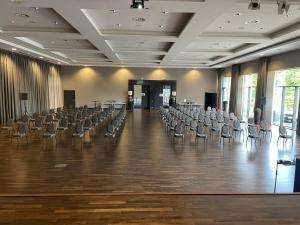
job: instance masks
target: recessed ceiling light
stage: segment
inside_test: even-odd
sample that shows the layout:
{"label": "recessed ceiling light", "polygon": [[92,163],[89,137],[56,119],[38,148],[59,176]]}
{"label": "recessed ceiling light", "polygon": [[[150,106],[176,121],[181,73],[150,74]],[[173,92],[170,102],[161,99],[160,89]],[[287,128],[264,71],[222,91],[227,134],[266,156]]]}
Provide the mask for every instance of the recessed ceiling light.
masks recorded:
{"label": "recessed ceiling light", "polygon": [[264,56],[264,54],[262,53],[258,54],[261,56]]}
{"label": "recessed ceiling light", "polygon": [[41,56],[38,58],[42,59],[45,58]]}
{"label": "recessed ceiling light", "polygon": [[166,11],[163,11],[163,14],[168,14],[170,12]]}
{"label": "recessed ceiling light", "polygon": [[39,7],[34,7],[35,10],[39,10]]}
{"label": "recessed ceiling light", "polygon": [[12,51],[16,51],[17,49],[16,48],[12,48]]}
{"label": "recessed ceiling light", "polygon": [[58,25],[59,24],[58,21],[53,22],[56,24],[54,25]]}
{"label": "recessed ceiling light", "polygon": [[116,24],[117,27],[121,27],[121,24]]}
{"label": "recessed ceiling light", "polygon": [[246,21],[245,24],[257,24],[261,23],[261,21],[256,19],[251,19],[253,20]]}
{"label": "recessed ceiling light", "polygon": [[115,9],[110,10],[111,12],[116,13],[118,11]]}
{"label": "recessed ceiling light", "polygon": [[235,16],[239,16],[243,15],[239,12],[235,14],[237,15]]}
{"label": "recessed ceiling light", "polygon": [[163,25],[159,25],[160,29],[161,28],[165,27]]}

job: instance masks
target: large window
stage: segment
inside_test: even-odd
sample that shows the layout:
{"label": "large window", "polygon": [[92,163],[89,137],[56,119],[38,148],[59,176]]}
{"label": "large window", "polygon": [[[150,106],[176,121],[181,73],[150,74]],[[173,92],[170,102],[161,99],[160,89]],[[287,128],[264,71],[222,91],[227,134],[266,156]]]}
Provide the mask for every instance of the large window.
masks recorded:
{"label": "large window", "polygon": [[254,116],[254,109],[256,93],[257,81],[257,74],[252,74],[248,75],[243,75],[242,78],[242,113],[242,117],[247,118],[253,118]]}
{"label": "large window", "polygon": [[282,125],[292,129],[296,129],[298,112],[299,104],[300,78],[300,71],[299,67],[294,69],[291,69],[276,71],[275,76],[274,88],[273,101],[273,123],[276,125]]}
{"label": "large window", "polygon": [[228,111],[228,108],[230,96],[231,81],[231,77],[223,77],[221,82],[222,90],[221,96],[222,104],[222,110],[224,111]]}

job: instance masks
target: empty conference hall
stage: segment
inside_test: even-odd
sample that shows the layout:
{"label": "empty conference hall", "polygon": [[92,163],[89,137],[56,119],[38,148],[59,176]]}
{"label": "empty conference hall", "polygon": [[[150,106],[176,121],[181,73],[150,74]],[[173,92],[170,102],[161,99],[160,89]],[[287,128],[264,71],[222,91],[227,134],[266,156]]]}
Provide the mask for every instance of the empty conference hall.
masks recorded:
{"label": "empty conference hall", "polygon": [[180,224],[185,225],[300,225],[300,26],[300,0],[32,0],[0,0],[0,225],[140,225]]}

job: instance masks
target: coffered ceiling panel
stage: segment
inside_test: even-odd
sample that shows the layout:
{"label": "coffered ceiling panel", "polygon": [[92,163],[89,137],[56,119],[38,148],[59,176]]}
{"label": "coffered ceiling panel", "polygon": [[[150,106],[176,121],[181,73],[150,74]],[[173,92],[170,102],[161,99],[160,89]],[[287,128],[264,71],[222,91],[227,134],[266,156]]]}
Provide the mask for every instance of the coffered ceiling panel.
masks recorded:
{"label": "coffered ceiling panel", "polygon": [[[276,0],[260,0],[261,4],[260,10],[249,10],[248,6],[251,0],[155,0],[145,1],[145,9],[130,9],[131,0],[1,0],[0,15],[0,48],[6,49],[35,57],[40,57],[53,63],[76,65],[159,67],[197,67],[214,68],[235,63],[248,59],[250,54],[252,60],[263,56],[291,50],[291,44],[300,42],[300,0],[287,0],[292,6],[284,13],[278,16],[278,6]],[[293,44],[293,49],[300,48],[300,46]],[[271,51],[270,48],[278,50]]]}
{"label": "coffered ceiling panel", "polygon": [[14,30],[18,29],[27,30],[41,30],[46,31],[63,30],[71,32],[76,32],[74,28],[61,16],[52,9],[50,8],[27,7],[21,8],[23,7],[13,7],[8,10],[2,10],[1,13],[0,27],[4,30]]}
{"label": "coffered ceiling panel", "polygon": [[192,13],[165,13],[161,11],[143,10],[130,9],[126,10],[119,10],[115,11],[111,10],[101,10],[89,9],[84,11],[95,25],[100,32],[104,34],[116,33],[132,35],[133,34],[174,35],[178,36],[191,18]]}
{"label": "coffered ceiling panel", "polygon": [[115,51],[122,50],[139,50],[158,51],[168,51],[172,44],[173,43],[168,42],[164,42],[146,41],[141,40],[137,41],[133,41],[115,40],[111,40],[107,42]]}

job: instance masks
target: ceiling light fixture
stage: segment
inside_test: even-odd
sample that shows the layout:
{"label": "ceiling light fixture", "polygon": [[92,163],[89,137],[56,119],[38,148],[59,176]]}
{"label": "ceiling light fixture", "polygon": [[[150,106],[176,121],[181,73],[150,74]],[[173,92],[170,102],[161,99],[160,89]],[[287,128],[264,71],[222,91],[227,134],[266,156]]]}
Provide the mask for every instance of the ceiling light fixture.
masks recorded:
{"label": "ceiling light fixture", "polygon": [[244,23],[248,25],[249,24],[257,24],[261,23],[261,21],[256,19],[252,19],[252,20],[247,21]]}
{"label": "ceiling light fixture", "polygon": [[113,9],[109,11],[112,11],[110,12],[117,13],[117,10],[115,9]]}
{"label": "ceiling light fixture", "polygon": [[12,51],[16,51],[17,49],[16,48],[12,48]]}
{"label": "ceiling light fixture", "polygon": [[56,24],[54,25],[58,25],[59,24],[58,21],[53,22]]}
{"label": "ceiling light fixture", "polygon": [[116,24],[117,27],[121,27],[121,24]]}
{"label": "ceiling light fixture", "polygon": [[163,11],[163,14],[168,14],[170,12],[166,11]]}
{"label": "ceiling light fixture", "polygon": [[278,14],[281,15],[284,13],[285,13],[287,14],[289,10],[290,6],[290,5],[287,0],[277,0],[278,8]]}
{"label": "ceiling light fixture", "polygon": [[144,0],[132,0],[132,5],[130,7],[134,9],[144,9]]}
{"label": "ceiling light fixture", "polygon": [[160,29],[161,28],[165,27],[163,25],[159,25]]}
{"label": "ceiling light fixture", "polygon": [[251,2],[249,4],[248,9],[253,10],[260,10],[260,1],[258,0],[251,0]]}
{"label": "ceiling light fixture", "polygon": [[45,58],[41,56],[38,58],[42,59]]}
{"label": "ceiling light fixture", "polygon": [[238,16],[239,16],[243,15],[239,12],[235,14]]}

